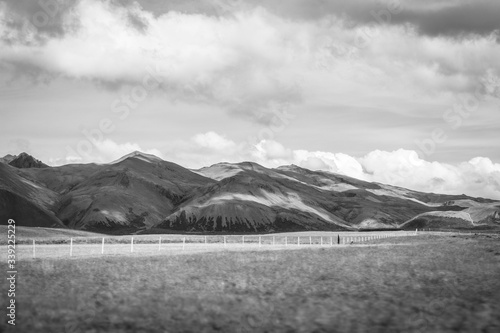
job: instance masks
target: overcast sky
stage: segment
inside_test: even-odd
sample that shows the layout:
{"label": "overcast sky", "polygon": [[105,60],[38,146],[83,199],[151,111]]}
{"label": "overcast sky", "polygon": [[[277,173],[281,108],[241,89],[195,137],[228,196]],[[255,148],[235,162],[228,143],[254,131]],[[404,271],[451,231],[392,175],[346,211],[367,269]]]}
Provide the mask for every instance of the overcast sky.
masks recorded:
{"label": "overcast sky", "polygon": [[251,160],[270,167],[294,163],[308,168],[333,171],[368,180],[388,183],[425,191],[457,193],[500,198],[500,0],[294,0],[280,1],[248,0],[121,0],[112,1],[0,0],[0,155],[25,151],[51,165],[111,161],[134,150],[148,152],[190,168],[197,168],[222,161],[236,162]]}

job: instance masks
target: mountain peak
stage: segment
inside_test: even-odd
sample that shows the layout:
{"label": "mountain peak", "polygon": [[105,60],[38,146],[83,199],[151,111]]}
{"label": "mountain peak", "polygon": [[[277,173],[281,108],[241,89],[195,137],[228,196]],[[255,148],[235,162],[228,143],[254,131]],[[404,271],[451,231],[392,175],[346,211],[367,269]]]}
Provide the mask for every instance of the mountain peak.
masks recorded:
{"label": "mountain peak", "polygon": [[138,151],[134,151],[110,163],[111,164],[116,164],[128,159],[133,158],[141,160],[150,163],[159,162],[163,161],[162,159],[154,155],[145,153]]}
{"label": "mountain peak", "polygon": [[4,160],[9,158],[10,156],[10,161],[7,163],[10,165],[17,168],[44,168],[49,167],[49,166],[40,161],[36,159],[32,156],[24,152],[22,152],[22,153],[16,156],[8,155],[3,158]]}
{"label": "mountain peak", "polygon": [[3,163],[7,164],[11,162],[11,161],[17,157],[17,155],[14,155],[8,154],[4,156],[5,157],[0,158],[0,162]]}

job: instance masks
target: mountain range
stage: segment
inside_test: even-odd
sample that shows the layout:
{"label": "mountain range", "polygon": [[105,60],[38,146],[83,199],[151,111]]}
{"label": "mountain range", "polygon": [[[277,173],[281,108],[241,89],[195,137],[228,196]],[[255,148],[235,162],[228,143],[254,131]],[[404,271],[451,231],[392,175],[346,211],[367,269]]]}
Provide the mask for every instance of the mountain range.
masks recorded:
{"label": "mountain range", "polygon": [[17,225],[24,226],[69,228],[115,234],[171,232],[263,232],[321,230],[329,231],[344,230],[437,228],[444,229],[500,229],[500,202],[483,198],[475,198],[464,195],[449,195],[420,192],[385,184],[368,182],[342,175],[323,171],[313,171],[293,165],[269,169],[253,162],[231,163],[220,163],[196,170],[191,170],[149,154],[134,152],[108,164],[73,164],[56,167],[50,167],[25,153],[16,156],[8,155],[0,159],[0,224],[6,224],[9,218],[15,219]]}

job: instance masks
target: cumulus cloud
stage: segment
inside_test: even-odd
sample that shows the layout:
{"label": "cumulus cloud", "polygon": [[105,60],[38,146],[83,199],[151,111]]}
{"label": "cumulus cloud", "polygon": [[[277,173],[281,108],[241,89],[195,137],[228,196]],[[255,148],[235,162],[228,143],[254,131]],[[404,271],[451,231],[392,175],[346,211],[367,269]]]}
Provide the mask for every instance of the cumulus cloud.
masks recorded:
{"label": "cumulus cloud", "polygon": [[290,159],[292,155],[292,151],[290,149],[286,149],[282,144],[272,140],[263,140],[255,145],[255,150],[252,155],[258,160],[273,161],[277,161],[274,163],[280,163],[281,161],[285,161]]}
{"label": "cumulus cloud", "polygon": [[169,160],[189,168],[195,169],[221,162],[238,162],[248,158],[247,150],[243,149],[243,144],[239,144],[227,138],[223,135],[212,131],[203,133],[199,133],[193,136],[188,140],[177,140],[168,143],[163,147],[162,151]]}
{"label": "cumulus cloud", "polygon": [[353,0],[349,1],[339,0],[298,0],[276,1],[248,0],[240,2],[263,6],[275,14],[296,19],[317,20],[332,15],[339,17],[345,17],[355,24],[362,25],[369,25],[380,24],[405,26],[410,25],[414,26],[420,34],[435,36],[441,35],[461,38],[465,35],[477,34],[482,35],[489,35],[500,31],[500,20],[498,19],[500,11],[500,2],[493,0],[464,0],[430,1],[398,0]]}
{"label": "cumulus cloud", "polygon": [[[299,83],[294,78],[295,73],[287,70],[283,60],[288,52],[293,52],[294,45],[287,43],[301,28],[291,23],[270,16],[258,8],[247,12],[236,13],[234,17],[221,19],[204,15],[187,14],[173,11],[156,17],[135,3],[127,6],[118,6],[110,1],[80,0],[60,20],[58,29],[63,31],[58,38],[44,38],[43,43],[32,42],[45,33],[37,28],[22,32],[8,24],[13,5],[0,7],[0,16],[5,23],[0,25],[0,61],[11,66],[21,73],[27,68],[35,68],[44,73],[80,80],[87,80],[104,83],[109,86],[140,85],[151,75],[160,83],[158,90],[168,97],[193,102],[210,103],[228,108],[235,113],[258,120],[258,113],[265,113],[270,103],[294,103],[300,101]],[[34,9],[27,10],[25,19],[29,19]]]}
{"label": "cumulus cloud", "polygon": [[[348,22],[362,13],[367,13],[381,5],[371,1],[338,2],[319,1],[318,6],[299,0],[284,3],[251,1],[211,1],[209,6],[173,1],[162,2],[150,1],[144,2],[84,0],[68,2],[44,0],[45,7],[25,0],[0,3],[0,65],[10,68],[14,78],[23,75],[48,80],[60,77],[95,82],[111,87],[144,85],[151,76],[158,83],[153,90],[168,99],[215,105],[229,110],[233,113],[267,125],[272,115],[270,110],[277,104],[289,108],[326,90],[335,91],[339,96],[339,103],[347,102],[344,92],[354,92],[373,105],[373,96],[378,96],[377,104],[383,108],[390,108],[396,97],[410,103],[416,91],[432,97],[432,101],[440,103],[439,96],[450,92],[471,94],[487,71],[500,75],[500,49],[493,36],[487,34],[458,42],[447,38],[421,37],[416,29],[403,24],[387,25],[379,23],[367,30],[362,24],[353,25]],[[50,24],[23,30],[23,23],[30,22],[40,12],[50,16]],[[408,9],[413,11],[438,11],[463,6],[461,2],[453,6],[437,6],[427,2],[423,5]],[[301,20],[287,14],[294,12],[308,19]],[[220,16],[209,14],[217,8],[222,8]],[[381,103],[379,98],[385,94],[390,103]],[[326,21],[316,16],[329,15]],[[183,5],[197,10],[181,9]]]}
{"label": "cumulus cloud", "polygon": [[[280,17],[296,20],[315,21],[331,16],[347,18],[350,24],[365,25],[381,24],[405,26],[412,25],[422,34],[432,36],[437,36],[441,35],[461,38],[465,35],[475,34],[488,35],[500,29],[500,23],[498,16],[500,9],[500,2],[493,0],[353,0],[348,1],[340,0],[298,0],[276,1],[252,0],[206,0],[201,2],[194,0],[138,0],[142,7],[158,16],[171,11],[176,11],[191,14],[201,14],[209,16],[224,17],[234,15],[234,12],[260,7]],[[116,0],[126,7],[136,0]]]}
{"label": "cumulus cloud", "polygon": [[206,148],[217,151],[224,151],[231,150],[231,151],[235,149],[236,145],[233,141],[229,140],[222,136],[212,131],[209,132],[198,134],[193,137],[192,139],[195,144],[201,147]]}
{"label": "cumulus cloud", "polygon": [[2,17],[4,24],[4,28],[8,28],[8,33],[1,35],[1,39],[7,42],[13,43],[21,41],[27,43],[42,43],[53,37],[60,38],[69,30],[75,27],[79,22],[74,20],[72,25],[64,24],[67,16],[78,1],[76,0],[41,0],[37,1],[27,0],[3,0],[0,4],[0,12],[9,13]]}
{"label": "cumulus cloud", "polygon": [[[489,158],[481,157],[474,158],[469,161],[456,164],[451,164],[425,160],[419,157],[416,151],[401,149],[394,151],[386,151],[376,150],[360,157],[351,156],[346,154],[320,151],[295,150],[287,148],[279,142],[268,140],[263,140],[247,151],[240,151],[238,158],[229,160],[232,162],[253,161],[268,167],[274,168],[283,165],[294,164],[308,169],[332,172],[372,182],[376,182],[399,186],[419,191],[449,194],[464,194],[483,197],[500,199],[500,164],[492,162]],[[208,165],[223,161],[217,158],[223,157],[219,151],[211,154],[204,150],[198,150],[205,145],[195,140],[196,145],[188,147],[184,146],[183,154],[177,154],[175,158],[180,158],[185,165],[200,167],[199,161],[209,159],[214,163],[204,164]],[[226,157],[235,157],[234,151],[228,151]],[[232,142],[231,147],[243,147]]]}
{"label": "cumulus cloud", "polygon": [[267,158],[268,154],[265,148],[281,144],[277,143],[261,142],[255,147],[259,151],[258,162],[269,167],[276,167],[285,161],[289,164],[294,164],[314,170],[322,170],[341,174],[368,181],[394,185],[420,191],[450,194],[460,194],[464,193],[468,195],[500,199],[500,164],[492,162],[489,158],[479,157],[454,165],[421,159],[415,151],[401,149],[394,151],[373,151],[361,157],[355,157],[340,153],[323,152],[319,151],[313,152],[302,150],[293,150],[288,159],[276,160]]}

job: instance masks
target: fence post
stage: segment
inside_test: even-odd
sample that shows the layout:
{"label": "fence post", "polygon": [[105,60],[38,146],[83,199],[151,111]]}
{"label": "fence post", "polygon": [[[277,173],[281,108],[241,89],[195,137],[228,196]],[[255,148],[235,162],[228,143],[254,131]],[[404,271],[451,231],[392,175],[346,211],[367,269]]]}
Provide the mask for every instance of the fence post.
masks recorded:
{"label": "fence post", "polygon": [[161,249],[161,235],[159,238],[159,242],[158,251],[162,250]]}
{"label": "fence post", "polygon": [[321,235],[320,242],[321,247],[323,244],[323,238]]}
{"label": "fence post", "polygon": [[102,254],[104,254],[104,249],[105,239],[103,236],[102,241],[101,255]]}
{"label": "fence post", "polygon": [[73,249],[73,238],[70,238],[70,258],[72,255],[73,250],[72,252]]}
{"label": "fence post", "polygon": [[133,237],[131,237],[131,254],[133,251]]}
{"label": "fence post", "polygon": [[312,238],[310,235],[309,240],[310,241],[309,244],[312,245]]}
{"label": "fence post", "polygon": [[261,247],[261,236],[259,236],[259,247]]}
{"label": "fence post", "polygon": [[272,244],[274,247],[275,243],[275,236],[273,236],[272,239]]}
{"label": "fence post", "polygon": [[330,246],[333,246],[333,238],[331,235],[330,239],[331,237],[330,242]]}
{"label": "fence post", "polygon": [[207,236],[204,236],[204,239],[206,245],[207,243]]}
{"label": "fence post", "polygon": [[185,250],[185,243],[186,237],[183,237],[183,245],[182,250]]}
{"label": "fence post", "polygon": [[35,240],[33,238],[33,258],[37,257],[36,256],[35,244]]}
{"label": "fence post", "polygon": [[226,236],[224,236],[224,247],[226,247]]}

